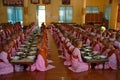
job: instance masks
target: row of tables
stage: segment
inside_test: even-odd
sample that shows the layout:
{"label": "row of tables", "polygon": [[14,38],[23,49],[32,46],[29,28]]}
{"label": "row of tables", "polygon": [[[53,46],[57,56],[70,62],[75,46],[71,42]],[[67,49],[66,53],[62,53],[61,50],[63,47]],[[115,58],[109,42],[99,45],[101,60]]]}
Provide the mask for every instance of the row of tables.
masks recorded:
{"label": "row of tables", "polygon": [[108,60],[107,56],[101,55],[99,52],[95,51],[92,50],[92,47],[88,46],[84,44],[80,49],[82,55],[83,61],[88,63],[89,67],[89,69],[94,69],[96,65],[102,64],[103,65],[103,69],[104,71],[105,62],[109,61]]}
{"label": "row of tables", "polygon": [[[37,54],[37,50],[38,36],[40,35],[39,31],[35,30],[30,34],[30,35],[24,42],[24,44],[23,44],[19,47],[17,52],[15,56],[13,57],[12,57],[10,62],[13,64],[14,70],[15,72],[15,65],[19,64],[31,66],[35,61]],[[103,64],[103,70],[104,68],[105,62],[106,62],[108,61],[107,56],[99,55],[101,54],[96,51],[93,51],[92,48],[84,44],[80,49],[82,56],[83,60],[88,63],[89,67],[89,69],[91,68],[95,68],[95,65],[99,64]]]}
{"label": "row of tables", "polygon": [[14,70],[15,72],[15,65],[26,65],[30,66],[34,63],[37,56],[37,50],[38,36],[39,34],[37,30],[35,30],[32,32],[31,33],[21,46],[17,49],[19,50],[17,51],[15,56],[11,57],[10,63],[11,62],[13,64]]}

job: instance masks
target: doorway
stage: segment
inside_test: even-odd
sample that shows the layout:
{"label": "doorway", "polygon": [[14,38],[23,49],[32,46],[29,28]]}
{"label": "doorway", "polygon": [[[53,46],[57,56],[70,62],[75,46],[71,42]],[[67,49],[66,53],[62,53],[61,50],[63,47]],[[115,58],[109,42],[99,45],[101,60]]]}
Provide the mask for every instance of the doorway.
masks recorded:
{"label": "doorway", "polygon": [[37,6],[37,23],[38,27],[41,27],[41,25],[44,21],[45,23],[45,6]]}

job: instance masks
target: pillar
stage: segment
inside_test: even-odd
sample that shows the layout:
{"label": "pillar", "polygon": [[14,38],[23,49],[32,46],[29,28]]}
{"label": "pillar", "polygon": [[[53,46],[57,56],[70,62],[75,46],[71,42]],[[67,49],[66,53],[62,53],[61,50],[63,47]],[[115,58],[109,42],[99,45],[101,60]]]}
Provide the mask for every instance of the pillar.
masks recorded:
{"label": "pillar", "polygon": [[117,24],[117,20],[118,10],[118,0],[113,0],[112,3],[111,7],[112,6],[111,12],[110,23],[110,28],[112,29],[116,29]]}
{"label": "pillar", "polygon": [[81,10],[82,14],[82,24],[85,24],[85,20],[86,10],[86,0],[82,0],[83,3],[82,8],[82,12]]}

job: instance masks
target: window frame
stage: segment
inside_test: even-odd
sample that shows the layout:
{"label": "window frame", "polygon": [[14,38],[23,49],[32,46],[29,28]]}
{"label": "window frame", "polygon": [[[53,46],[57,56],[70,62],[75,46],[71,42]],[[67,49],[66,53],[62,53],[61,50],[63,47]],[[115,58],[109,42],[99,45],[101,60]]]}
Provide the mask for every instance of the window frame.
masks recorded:
{"label": "window frame", "polygon": [[[96,13],[99,13],[99,11],[100,13],[99,8],[98,6],[86,6],[86,14],[94,13],[92,14]],[[87,8],[90,8],[92,10],[89,12],[87,12]],[[94,12],[94,8],[97,8],[98,10],[97,12]]]}
{"label": "window frame", "polygon": [[[20,6],[9,6],[7,7],[7,19],[8,19],[8,22],[12,22],[12,23],[20,22],[23,25],[23,7]],[[18,10],[16,9],[21,8],[21,13],[18,12]],[[9,11],[11,9],[12,10],[11,12],[13,12],[9,15]],[[14,12],[19,13],[13,16],[13,14]],[[9,16],[12,16],[13,18],[10,19],[10,17]],[[19,14],[21,14],[22,17],[20,18],[20,15]],[[20,11],[20,10],[19,10]],[[19,16],[18,15],[19,15]],[[18,17],[17,16],[18,16]],[[17,20],[18,20],[18,21]]]}
{"label": "window frame", "polygon": [[[62,23],[72,23],[73,21],[73,6],[59,6],[59,22]],[[63,7],[64,7],[65,11],[64,9],[65,16],[65,20],[64,21],[60,21],[60,8]],[[68,9],[66,8],[71,8],[72,13],[72,17],[70,18],[72,18],[70,22],[68,20],[66,16],[67,15],[67,11]]]}

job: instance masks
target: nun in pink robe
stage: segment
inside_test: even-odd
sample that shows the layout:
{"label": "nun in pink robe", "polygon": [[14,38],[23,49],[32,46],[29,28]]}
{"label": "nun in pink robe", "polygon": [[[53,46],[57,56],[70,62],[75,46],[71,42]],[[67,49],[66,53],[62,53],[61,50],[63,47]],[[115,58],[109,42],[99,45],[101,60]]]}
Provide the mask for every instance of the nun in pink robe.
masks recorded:
{"label": "nun in pink robe", "polygon": [[[108,62],[106,62],[104,68],[107,69],[112,68],[110,69],[117,70],[117,58],[115,53],[112,53],[112,55],[108,57]],[[103,65],[101,64],[99,65],[98,65],[94,68],[98,69],[102,69],[103,67]],[[107,49],[104,53],[106,52],[107,53],[103,55],[106,55],[110,50]]]}
{"label": "nun in pink robe", "polygon": [[118,38],[114,41],[114,46],[119,49],[119,53],[120,51],[120,37],[116,37]]}
{"label": "nun in pink robe", "polygon": [[8,44],[9,48],[9,54],[10,52],[11,56],[15,56],[16,54],[16,50],[14,45],[14,41],[13,40],[9,40]]}
{"label": "nun in pink robe", "polygon": [[[71,46],[73,50],[72,51],[71,58],[72,66],[68,68],[72,71],[75,72],[83,72],[88,70],[88,64],[84,62],[83,61],[81,57],[81,54],[79,48],[76,47],[76,48],[73,46]],[[81,43],[80,42],[80,44],[81,44]]]}
{"label": "nun in pink robe", "polygon": [[[46,71],[54,68],[56,67],[49,64],[46,65],[46,63],[42,55],[43,54],[44,54],[43,50],[42,48],[41,50],[41,46],[38,45],[38,49],[40,49],[42,54],[39,54],[38,55],[36,60],[34,64],[28,67],[27,70],[36,71],[34,70],[42,71]],[[47,63],[48,63],[48,62],[47,61]],[[43,52],[43,53],[42,53],[42,52]]]}
{"label": "nun in pink robe", "polygon": [[93,48],[94,51],[98,51],[100,53],[101,52],[101,48],[99,44],[96,44]]}
{"label": "nun in pink robe", "polygon": [[9,63],[8,58],[8,54],[4,51],[3,50],[0,54],[0,75],[8,74],[13,72],[13,66]]}
{"label": "nun in pink robe", "polygon": [[18,47],[20,47],[21,43],[19,34],[17,38]]}
{"label": "nun in pink robe", "polygon": [[95,38],[93,38],[93,41],[91,45],[93,49],[93,51],[98,51],[100,53],[101,52],[102,44],[102,43]]}
{"label": "nun in pink robe", "polygon": [[81,54],[80,55],[80,50],[77,48],[76,47],[72,53],[72,58],[71,63],[72,61],[72,66],[68,68],[74,72],[81,72],[89,70],[88,69],[88,64],[82,61]]}
{"label": "nun in pink robe", "polygon": [[66,47],[64,52],[65,56],[66,61],[65,59],[64,64],[65,65],[69,65],[67,66],[71,65],[71,57],[69,51],[70,53],[69,48],[71,46],[72,46],[71,42],[68,41],[65,45]]}
{"label": "nun in pink robe", "polygon": [[64,57],[65,53],[64,50],[65,52],[65,48],[64,44],[65,38],[62,34],[61,32],[60,39],[60,40],[59,44],[60,42],[59,49],[61,52],[60,54],[62,55],[59,55],[60,58],[65,59],[65,55]]}
{"label": "nun in pink robe", "polygon": [[[37,60],[36,61],[32,66],[28,67],[29,70],[34,71],[36,70],[41,71],[46,71],[54,68],[56,67],[49,64],[46,68],[45,63],[45,62],[42,56],[40,54],[37,56]],[[32,69],[29,69],[30,68]]]}
{"label": "nun in pink robe", "polygon": [[91,43],[91,42],[89,38],[86,40],[86,43],[89,47]]}
{"label": "nun in pink robe", "polygon": [[2,32],[2,37],[4,41],[6,38],[7,38],[4,30]]}
{"label": "nun in pink robe", "polygon": [[59,36],[59,43],[58,50],[63,51],[63,46],[62,48],[63,43],[62,43],[61,39],[63,36],[62,32],[61,34],[60,32],[58,36]]}
{"label": "nun in pink robe", "polygon": [[54,34],[54,38],[58,47],[59,47],[60,44],[58,43],[60,42],[59,35],[61,34],[59,30],[56,30]]}
{"label": "nun in pink robe", "polygon": [[[106,48],[102,53],[102,55],[108,56],[108,57],[108,62],[105,63],[105,69],[109,69],[110,68],[116,70],[117,68],[117,55],[115,54],[119,54],[119,51],[116,49],[114,49],[113,45],[109,43],[108,44],[106,47]],[[96,69],[102,69],[103,68],[102,64],[98,65],[97,64]],[[110,55],[110,54],[111,54],[112,55]],[[108,54],[109,54],[109,55],[108,55]]]}

